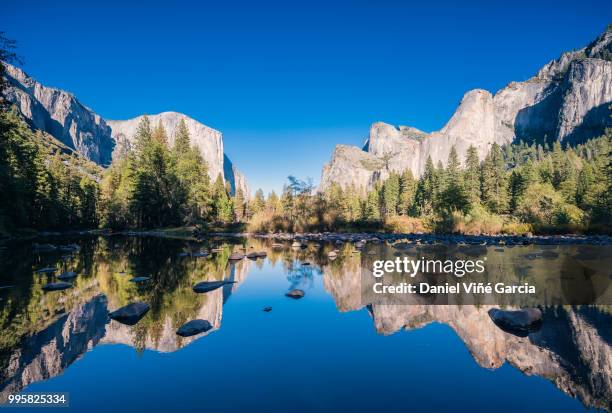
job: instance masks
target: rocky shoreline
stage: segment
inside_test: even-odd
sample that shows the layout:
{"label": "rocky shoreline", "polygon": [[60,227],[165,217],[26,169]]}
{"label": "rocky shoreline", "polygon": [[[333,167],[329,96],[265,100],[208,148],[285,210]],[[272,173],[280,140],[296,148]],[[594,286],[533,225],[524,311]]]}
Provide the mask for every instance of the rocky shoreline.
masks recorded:
{"label": "rocky shoreline", "polygon": [[573,234],[557,235],[534,235],[530,234],[516,235],[475,235],[453,234],[415,233],[391,233],[369,232],[348,233],[343,232],[303,233],[262,233],[240,232],[215,232],[193,231],[185,229],[185,231],[169,232],[158,230],[127,230],[114,232],[107,230],[83,230],[43,232],[32,234],[25,238],[32,239],[52,237],[109,236],[163,237],[196,240],[200,240],[210,237],[223,237],[240,238],[251,237],[281,242],[288,242],[296,240],[306,242],[368,242],[372,243],[385,242],[402,242],[422,244],[442,244],[451,245],[455,244],[503,246],[526,245],[612,245],[612,235],[577,235]]}
{"label": "rocky shoreline", "polygon": [[242,237],[252,237],[277,241],[291,241],[296,240],[301,241],[324,242],[404,242],[426,244],[445,244],[490,245],[512,246],[517,245],[612,245],[612,237],[607,235],[475,235],[443,234],[415,233],[370,233],[365,232],[361,233],[236,233],[209,233],[208,236]]}

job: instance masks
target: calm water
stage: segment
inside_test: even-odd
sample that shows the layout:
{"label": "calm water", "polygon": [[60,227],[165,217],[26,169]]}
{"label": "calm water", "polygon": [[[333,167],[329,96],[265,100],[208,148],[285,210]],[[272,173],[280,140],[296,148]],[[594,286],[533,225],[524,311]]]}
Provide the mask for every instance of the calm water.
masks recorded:
{"label": "calm water", "polygon": [[[339,258],[331,263],[324,254],[333,247],[310,244],[307,249],[273,249],[268,241],[252,239],[215,239],[199,243],[168,239],[119,237],[49,240],[57,244],[79,243],[79,252],[33,252],[29,242],[0,249],[0,288],[1,312],[0,398],[19,391],[69,392],[71,410],[91,412],[156,410],[201,411],[359,411],[582,412],[588,409],[610,410],[612,395],[612,308],[607,306],[547,309],[541,330],[522,338],[502,331],[490,321],[487,306],[421,305],[401,306],[363,303],[361,291],[361,267],[369,249],[394,255],[391,246],[367,246],[361,254],[355,254],[350,245],[342,246]],[[492,271],[505,272],[502,262],[516,262],[524,278],[535,272],[581,264],[591,277],[603,276],[598,268],[589,268],[589,263],[604,263],[609,272],[610,247],[552,247],[557,252],[541,259],[541,247],[485,248],[479,254],[487,256]],[[55,278],[36,274],[34,270],[49,266],[78,272],[74,288],[65,291],[44,293],[40,287]],[[107,313],[137,299],[151,304],[151,311],[133,327],[109,320]],[[174,333],[184,322],[197,318],[209,320],[214,329],[193,338],[181,338]],[[195,294],[191,287],[201,280],[233,279],[237,283],[205,294]],[[228,263],[229,253],[240,248],[268,251],[268,258]],[[180,252],[207,250],[214,247],[222,249],[207,258],[180,257]],[[302,288],[307,295],[297,301],[283,296],[290,288]],[[141,274],[153,277],[146,285],[136,285],[128,280]],[[271,305],[271,313],[261,310]]]}

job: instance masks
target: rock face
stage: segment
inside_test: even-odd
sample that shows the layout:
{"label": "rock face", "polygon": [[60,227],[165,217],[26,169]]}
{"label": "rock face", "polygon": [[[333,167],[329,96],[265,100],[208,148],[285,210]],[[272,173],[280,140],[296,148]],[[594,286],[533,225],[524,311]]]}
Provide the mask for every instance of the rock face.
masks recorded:
{"label": "rock face", "polygon": [[[170,147],[174,144],[175,134],[180,121],[184,120],[188,128],[192,144],[199,149],[200,153],[207,163],[210,177],[213,182],[220,174],[224,181],[229,181],[233,192],[240,188],[245,194],[249,193],[248,185],[244,176],[232,163],[224,153],[222,133],[203,124],[183,114],[175,112],[165,112],[155,115],[147,115],[153,128],[161,121],[167,133]],[[128,120],[108,120],[107,124],[112,128],[112,137],[117,143],[118,148],[131,147],[131,140],[134,135],[143,116],[139,116]]]}
{"label": "rock face", "polygon": [[446,163],[453,145],[463,163],[469,146],[474,145],[481,159],[485,157],[493,143],[504,144],[519,140],[534,142],[554,139],[562,142],[577,143],[602,134],[605,128],[611,126],[610,109],[612,98],[612,27],[608,29],[588,46],[580,50],[566,53],[546,65],[532,78],[524,82],[513,82],[493,95],[485,90],[478,89],[467,92],[452,117],[441,130],[429,134],[408,126],[395,126],[380,122],[375,123],[371,126],[368,138],[363,148],[343,145],[337,145],[330,161],[323,169],[320,189],[324,190],[335,182],[344,188],[350,187],[370,189],[377,181],[386,179],[391,171],[401,172],[410,169],[416,177],[423,173],[427,160],[430,156],[435,166],[438,162]]}
{"label": "rock face", "polygon": [[14,103],[29,123],[32,128],[45,131],[72,149],[78,152],[90,160],[105,166],[111,163],[111,156],[115,143],[111,136],[111,129],[101,117],[80,103],[75,96],[65,91],[44,86],[33,79],[20,69],[9,64],[3,63],[6,68],[6,77],[10,86],[7,91],[7,100]]}
{"label": "rock face", "polygon": [[[79,102],[75,96],[63,90],[47,87],[36,81],[20,69],[7,63],[3,63],[6,67],[6,76],[10,86],[7,92],[7,100],[15,104],[33,129],[45,131],[86,158],[103,166],[110,165],[114,154],[123,152],[130,147],[131,140],[142,116],[127,120],[106,120]],[[193,145],[197,146],[208,165],[210,178],[213,182],[219,174],[225,181],[229,181],[233,192],[240,188],[247,197],[249,188],[245,177],[232,163],[224,153],[222,133],[203,124],[183,114],[174,112],[165,112],[148,116],[153,127],[160,121],[168,133],[169,145],[173,145],[176,127],[182,118],[186,121]]]}

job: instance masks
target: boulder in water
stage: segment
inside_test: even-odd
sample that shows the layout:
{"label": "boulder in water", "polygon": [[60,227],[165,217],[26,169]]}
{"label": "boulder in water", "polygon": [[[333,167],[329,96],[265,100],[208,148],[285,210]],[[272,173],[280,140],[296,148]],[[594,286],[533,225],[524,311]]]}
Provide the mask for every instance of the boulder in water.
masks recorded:
{"label": "boulder in water", "polygon": [[142,283],[151,280],[151,277],[147,276],[139,276],[137,277],[132,278],[128,281],[130,281],[134,283]]}
{"label": "boulder in water", "polygon": [[212,291],[225,285],[232,284],[236,281],[229,281],[223,280],[221,281],[204,281],[197,284],[193,286],[193,291],[197,293],[204,293]]}
{"label": "boulder in water", "polygon": [[35,243],[33,244],[33,248],[35,251],[42,252],[51,251],[55,251],[59,248],[58,247],[52,244],[40,244]]}
{"label": "boulder in water", "polygon": [[123,324],[130,325],[134,325],[148,312],[150,308],[148,304],[141,302],[135,302],[129,304],[114,311],[109,313],[109,317]]}
{"label": "boulder in water", "polygon": [[72,279],[77,277],[77,273],[73,271],[68,271],[57,276],[58,279],[63,280],[67,280]]}
{"label": "boulder in water", "polygon": [[56,267],[44,267],[46,268],[42,268],[36,271],[36,273],[41,274],[47,274],[54,273],[57,271]]}
{"label": "boulder in water", "polygon": [[503,330],[520,336],[527,336],[530,332],[535,331],[541,326],[542,318],[542,311],[537,308],[531,308],[516,310],[503,310],[494,308],[489,310],[488,314],[494,323]]}
{"label": "boulder in water", "polygon": [[267,257],[267,252],[265,251],[260,251],[256,252],[257,257],[259,258],[263,258]]}
{"label": "boulder in water", "polygon": [[73,285],[69,283],[65,282],[53,282],[45,285],[41,288],[45,291],[58,291],[68,289],[73,287]]}
{"label": "boulder in water", "polygon": [[240,253],[234,253],[230,255],[228,259],[231,261],[237,261],[242,260],[245,256],[244,254]]}
{"label": "boulder in water", "polygon": [[64,251],[79,251],[80,249],[80,247],[76,244],[67,244],[69,245],[65,245],[59,246],[59,250]]}
{"label": "boulder in water", "polygon": [[305,293],[303,290],[299,289],[294,289],[284,294],[288,297],[295,299],[299,299],[303,297],[304,297]]}
{"label": "boulder in water", "polygon": [[212,327],[209,321],[200,319],[196,319],[188,322],[184,324],[177,330],[176,334],[182,337],[188,337],[192,336],[209,331]]}
{"label": "boulder in water", "polygon": [[259,257],[258,256],[256,252],[250,252],[252,253],[247,254],[247,258],[252,259],[250,260],[255,260]]}

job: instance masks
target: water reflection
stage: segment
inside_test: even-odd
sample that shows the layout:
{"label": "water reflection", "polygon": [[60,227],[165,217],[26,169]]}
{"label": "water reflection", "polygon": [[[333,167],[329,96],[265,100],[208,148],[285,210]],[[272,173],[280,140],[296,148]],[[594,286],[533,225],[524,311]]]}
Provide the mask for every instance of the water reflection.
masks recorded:
{"label": "water reflection", "polygon": [[[601,269],[611,268],[609,247],[555,247],[519,246],[511,248],[475,246],[391,246],[384,244],[368,244],[360,250],[351,244],[311,243],[292,249],[290,243],[272,248],[272,241],[256,239],[212,239],[200,242],[153,238],[117,237],[89,238],[59,242],[77,242],[80,249],[74,252],[40,251],[33,254],[29,243],[11,245],[0,258],[1,286],[11,287],[1,289],[0,397],[16,392],[35,382],[56,376],[88,351],[101,344],[126,344],[140,352],[147,349],[163,352],[173,352],[221,328],[224,304],[249,275],[262,270],[265,263],[283,268],[287,279],[287,290],[313,288],[319,278],[341,312],[368,309],[377,332],[386,335],[402,330],[418,329],[435,322],[449,325],[462,340],[479,366],[494,370],[507,362],[526,374],[546,378],[567,395],[579,398],[585,406],[609,410],[612,398],[612,319],[610,306],[546,307],[542,329],[523,338],[502,331],[492,323],[487,313],[491,305],[418,305],[402,306],[368,301],[364,293],[363,270],[376,258],[423,254],[447,255],[454,250],[473,257],[487,256],[489,276],[498,278],[513,277],[543,283],[550,289],[572,288],[559,280],[577,272],[598,282],[610,276]],[[135,301],[147,302],[152,308],[134,327],[108,320],[108,312]],[[75,270],[74,288],[61,292],[44,293],[41,287],[55,278],[51,275],[38,275],[36,269],[56,266],[58,273]],[[213,328],[205,333],[187,339],[176,335],[176,329],[193,318],[208,320]],[[199,281],[228,280],[237,282],[204,294],[195,294],[191,288]],[[228,262],[231,252],[247,253],[264,250],[268,257]],[[129,282],[135,276],[152,277],[144,283]],[[198,256],[198,251],[216,251],[208,256]],[[339,252],[337,259],[329,259],[332,250]],[[534,277],[543,271],[550,277]]]}

